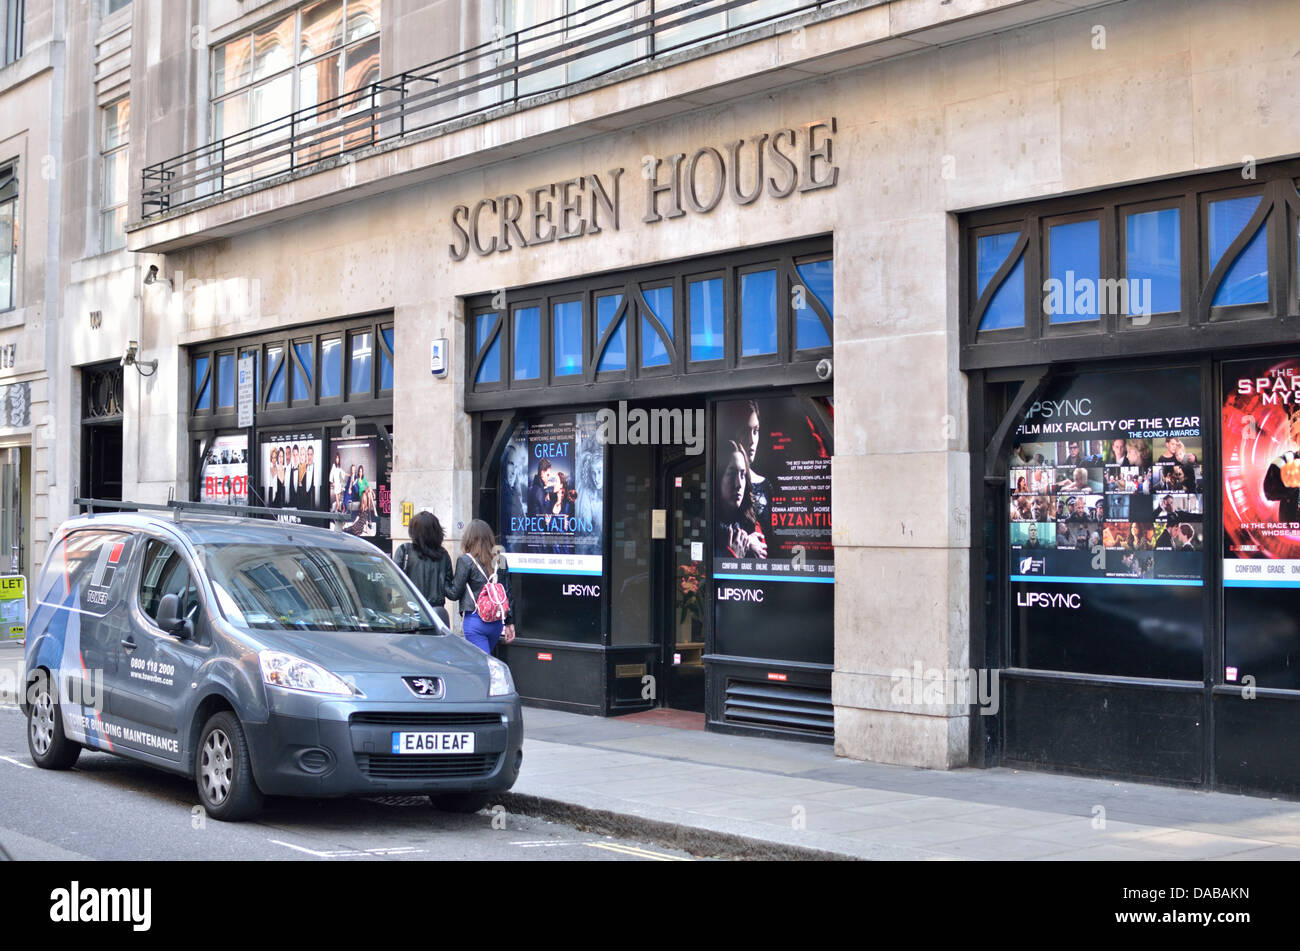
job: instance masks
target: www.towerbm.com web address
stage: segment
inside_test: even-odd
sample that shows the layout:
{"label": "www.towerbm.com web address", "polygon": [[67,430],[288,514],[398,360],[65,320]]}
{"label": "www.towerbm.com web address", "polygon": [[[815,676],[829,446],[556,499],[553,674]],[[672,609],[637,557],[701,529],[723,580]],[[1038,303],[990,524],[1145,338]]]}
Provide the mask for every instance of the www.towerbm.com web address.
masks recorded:
{"label": "www.towerbm.com web address", "polygon": [[1170,911],[1115,912],[1116,923],[1164,923],[1197,924],[1208,926],[1212,923],[1250,923],[1250,912],[1182,912]]}

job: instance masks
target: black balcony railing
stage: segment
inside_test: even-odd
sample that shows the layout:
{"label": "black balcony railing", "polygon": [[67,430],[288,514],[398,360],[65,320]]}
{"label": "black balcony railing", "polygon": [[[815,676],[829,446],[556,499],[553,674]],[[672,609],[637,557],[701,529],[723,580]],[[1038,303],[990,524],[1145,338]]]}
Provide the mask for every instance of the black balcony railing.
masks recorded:
{"label": "black balcony railing", "polygon": [[421,67],[389,77],[144,168],[141,216],[147,221],[169,211],[237,188],[315,166],[322,161],[556,91],[631,66],[705,44],[761,25],[843,2],[832,0],[597,0],[572,13],[508,34]]}

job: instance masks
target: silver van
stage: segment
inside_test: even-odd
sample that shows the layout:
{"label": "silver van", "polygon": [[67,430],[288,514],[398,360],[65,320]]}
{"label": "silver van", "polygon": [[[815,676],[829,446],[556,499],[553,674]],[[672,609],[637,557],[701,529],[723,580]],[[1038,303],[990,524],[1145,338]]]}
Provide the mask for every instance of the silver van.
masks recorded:
{"label": "silver van", "polygon": [[391,559],[366,542],[345,533],[264,519],[191,514],[179,509],[171,514],[108,514],[73,518],[56,532],[32,595],[25,663],[27,691],[22,699],[31,756],[43,768],[67,769],[84,749],[110,752],[195,779],[199,803],[215,818],[233,820],[255,816],[265,795],[320,797],[426,793],[440,809],[474,812],[516,781],[522,761],[523,727],[520,702],[507,666],[451,633]]}

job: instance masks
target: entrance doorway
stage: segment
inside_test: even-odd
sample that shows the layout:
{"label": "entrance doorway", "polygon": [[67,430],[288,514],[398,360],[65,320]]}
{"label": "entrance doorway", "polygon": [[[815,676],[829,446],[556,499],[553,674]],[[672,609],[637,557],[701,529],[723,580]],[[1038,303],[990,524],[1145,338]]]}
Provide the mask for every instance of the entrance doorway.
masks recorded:
{"label": "entrance doorway", "polygon": [[83,389],[80,494],[89,499],[122,500],[123,444],[123,367],[117,363],[85,368],[82,372]]}
{"label": "entrance doorway", "polygon": [[703,713],[705,709],[705,643],[708,610],[711,603],[708,564],[707,498],[708,490],[705,455],[701,454],[665,461],[660,466],[660,501],[665,514],[665,539],[656,543],[662,546],[659,568],[661,583],[660,615],[655,627],[660,648],[664,705],[676,709]]}

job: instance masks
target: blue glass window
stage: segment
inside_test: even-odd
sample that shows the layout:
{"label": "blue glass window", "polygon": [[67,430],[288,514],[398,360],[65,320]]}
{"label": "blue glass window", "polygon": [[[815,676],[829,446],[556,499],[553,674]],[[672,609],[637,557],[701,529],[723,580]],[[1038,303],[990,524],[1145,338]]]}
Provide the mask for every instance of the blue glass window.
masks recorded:
{"label": "blue glass window", "polygon": [[1050,320],[1054,323],[1066,323],[1097,319],[1099,312],[1097,297],[1100,286],[1100,221],[1092,220],[1051,226],[1048,234],[1050,271],[1049,279],[1058,284],[1045,290]]}
{"label": "blue glass window", "polygon": [[373,351],[373,334],[368,331],[351,334],[349,338],[350,358],[349,393],[353,395],[365,395],[370,393],[372,385]]}
{"label": "blue glass window", "polygon": [[540,357],[541,343],[539,307],[526,307],[514,311],[513,370],[513,378],[517,380],[538,379],[540,375]]}
{"label": "blue glass window", "polygon": [[210,357],[196,357],[194,365],[195,409],[200,410],[211,409],[211,380],[205,378],[208,372]]}
{"label": "blue glass window", "polygon": [[582,374],[582,301],[569,301],[553,304],[553,353],[554,375],[558,377]]}
{"label": "blue glass window", "polygon": [[1025,291],[1024,258],[1023,253],[1015,265],[993,295],[981,319],[979,331],[999,330],[1024,327],[1025,321]]}
{"label": "blue glass window", "polygon": [[976,244],[977,297],[982,295],[989,282],[1013,250],[1019,238],[1019,231],[985,235],[978,238]]}
{"label": "blue glass window", "polygon": [[[619,324],[611,335],[599,360],[597,368],[599,372],[627,370],[627,362],[626,321],[620,319]],[[622,306],[623,294],[610,294],[596,297],[597,329],[597,339],[602,336]]]}
{"label": "blue glass window", "polygon": [[827,311],[833,320],[833,262],[829,259],[795,266],[805,293],[793,295],[793,306],[796,324],[796,349],[804,349],[831,346],[831,339],[815,310],[807,302],[807,295],[811,294]]}
{"label": "blue glass window", "polygon": [[217,382],[218,408],[234,407],[235,402],[235,358],[233,353],[226,353],[217,355]]}
{"label": "blue glass window", "polygon": [[340,338],[330,338],[321,341],[321,398],[332,398],[339,397],[342,392],[341,375],[342,361],[342,342]]}
{"label": "blue glass window", "polygon": [[381,346],[379,351],[380,381],[380,391],[391,391],[394,386],[394,371],[392,359],[387,354],[393,350],[394,342],[394,328],[389,327],[380,329],[382,343],[386,346]]}
{"label": "blue glass window", "polygon": [[777,353],[777,287],[776,272],[774,269],[748,273],[741,276],[740,308],[741,318],[741,356],[751,356]]}
{"label": "blue glass window", "polygon": [[[671,362],[668,349],[650,319],[643,315],[641,319],[641,366],[648,367],[667,365]],[[672,285],[663,287],[643,290],[643,295],[653,314],[658,320],[669,340],[673,340],[674,330],[673,292]]]}
{"label": "blue glass window", "polygon": [[[1024,327],[1025,321],[1024,263],[1023,254],[995,292],[981,320],[979,331],[996,330]],[[1019,230],[981,236],[976,241],[977,298],[983,294],[991,280],[1012,252],[1020,236]]]}
{"label": "blue glass window", "polygon": [[[498,335],[481,362],[476,379],[476,383],[495,383],[501,381],[500,335]],[[493,312],[477,315],[475,321],[475,353],[481,353],[498,318],[498,313]]]}
{"label": "blue glass window", "polygon": [[292,376],[292,398],[294,402],[311,399],[312,391],[312,369],[313,363],[312,342],[307,340],[302,342],[294,342],[293,347],[301,366],[295,366]]}
{"label": "blue glass window", "polygon": [[260,390],[260,356],[258,350],[245,350],[240,353],[241,359],[251,357],[253,362],[253,397],[255,405],[261,395]]}
{"label": "blue glass window", "polygon": [[286,403],[285,360],[282,348],[277,346],[267,348],[269,372],[271,375],[267,403]]}
{"label": "blue glass window", "polygon": [[[1263,224],[1242,250],[1229,268],[1215,294],[1212,305],[1217,306],[1263,303],[1268,301],[1267,248],[1267,227]],[[1260,204],[1261,196],[1246,196],[1210,202],[1208,215],[1211,270],[1217,265],[1229,246],[1240,234]]]}
{"label": "blue glass window", "polygon": [[1177,207],[1131,214],[1126,217],[1125,276],[1130,281],[1138,281],[1139,285],[1129,287],[1129,313],[1159,313],[1176,312],[1181,309],[1180,211]]}
{"label": "blue glass window", "polygon": [[692,361],[718,360],[724,358],[724,342],[723,283],[720,277],[689,282],[688,290],[690,349],[689,356]]}

